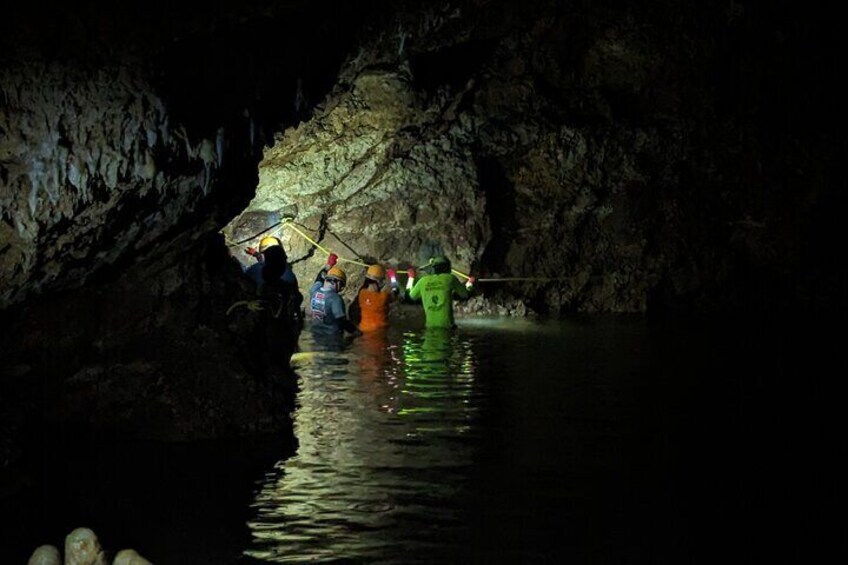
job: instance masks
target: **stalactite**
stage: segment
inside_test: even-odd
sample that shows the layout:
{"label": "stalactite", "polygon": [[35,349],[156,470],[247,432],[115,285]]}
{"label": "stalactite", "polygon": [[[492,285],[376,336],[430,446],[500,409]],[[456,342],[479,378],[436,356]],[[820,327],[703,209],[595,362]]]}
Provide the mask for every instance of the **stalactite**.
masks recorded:
{"label": "stalactite", "polygon": [[[199,156],[204,165],[203,179],[201,184],[201,188],[204,196],[207,196],[212,182],[212,167],[218,160],[215,145],[210,139],[205,139],[200,143]],[[222,135],[217,138],[223,140]]]}
{"label": "stalactite", "polygon": [[409,34],[404,30],[402,26],[399,26],[397,34],[398,38],[398,49],[397,54],[399,57],[403,55],[406,40]]}
{"label": "stalactite", "polygon": [[296,113],[300,113],[305,105],[305,99],[303,91],[302,77],[297,78],[295,94],[293,104],[294,109]]}
{"label": "stalactite", "polygon": [[158,140],[158,134],[155,128],[151,125],[145,129],[147,146],[151,148],[155,146]]}
{"label": "stalactite", "polygon": [[60,170],[62,167],[60,163],[53,161],[50,165],[49,174],[46,176],[44,185],[46,193],[48,197],[48,201],[51,206],[55,206],[59,199],[60,177]]}
{"label": "stalactite", "polygon": [[116,189],[118,185],[118,179],[122,162],[116,154],[109,153],[108,159],[105,163],[105,177],[106,185],[111,189]]}
{"label": "stalactite", "polygon": [[165,146],[171,146],[171,135],[169,127],[169,117],[165,115],[165,118],[158,124],[160,135],[161,133],[162,144]]}
{"label": "stalactite", "polygon": [[222,165],[226,139],[225,138],[225,131],[223,127],[219,127],[217,131],[216,138],[216,159],[217,167],[221,168]]}
{"label": "stalactite", "polygon": [[35,220],[38,206],[38,194],[40,184],[45,172],[42,162],[37,161],[33,162],[29,173],[30,187],[29,195],[27,200],[31,217]]}
{"label": "stalactite", "polygon": [[211,183],[212,171],[211,173],[212,163],[210,162],[204,163],[204,168],[203,179],[201,185],[202,192],[204,197],[208,196],[209,188]]}

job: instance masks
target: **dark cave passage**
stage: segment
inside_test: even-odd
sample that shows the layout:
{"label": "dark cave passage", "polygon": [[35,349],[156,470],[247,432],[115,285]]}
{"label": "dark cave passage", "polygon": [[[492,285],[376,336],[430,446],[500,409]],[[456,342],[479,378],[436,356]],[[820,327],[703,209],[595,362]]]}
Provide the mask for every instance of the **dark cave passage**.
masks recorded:
{"label": "dark cave passage", "polygon": [[486,214],[490,221],[492,232],[492,237],[481,258],[481,263],[494,272],[501,272],[506,262],[506,255],[509,249],[509,244],[514,238],[513,230],[516,223],[516,213],[515,194],[501,166],[496,160],[485,159],[478,162],[477,167],[480,176],[479,182],[486,192]]}

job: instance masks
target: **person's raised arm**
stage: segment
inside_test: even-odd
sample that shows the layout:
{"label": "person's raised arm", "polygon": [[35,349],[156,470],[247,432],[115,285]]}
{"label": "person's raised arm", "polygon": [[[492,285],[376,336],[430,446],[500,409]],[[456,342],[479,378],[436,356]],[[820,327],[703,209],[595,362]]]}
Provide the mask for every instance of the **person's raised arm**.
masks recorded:
{"label": "person's raised arm", "polygon": [[315,282],[319,282],[323,283],[325,279],[327,272],[337,263],[338,257],[335,253],[330,253],[326,263],[316,275]]}
{"label": "person's raised arm", "polygon": [[407,271],[408,273],[408,277],[405,296],[408,301],[411,301],[420,299],[421,293],[420,283],[423,278],[417,281],[415,280],[416,272],[411,266]]}
{"label": "person's raised arm", "polygon": [[468,298],[473,291],[473,285],[476,280],[474,277],[469,277],[465,284],[461,283],[456,277],[454,277],[452,287],[454,294],[463,299]]}

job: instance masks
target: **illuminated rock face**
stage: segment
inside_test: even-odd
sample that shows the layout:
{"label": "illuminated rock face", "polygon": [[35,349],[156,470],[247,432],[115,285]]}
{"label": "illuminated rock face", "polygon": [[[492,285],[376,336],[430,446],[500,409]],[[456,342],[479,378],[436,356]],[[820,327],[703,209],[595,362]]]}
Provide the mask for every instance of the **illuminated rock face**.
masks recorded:
{"label": "illuminated rock face", "polygon": [[[322,244],[349,258],[354,250],[366,259],[420,265],[435,248],[443,250],[460,270],[497,276],[554,278],[554,283],[510,287],[513,295],[548,310],[645,311],[649,293],[668,267],[668,259],[647,248],[648,234],[663,221],[633,214],[636,201],[658,184],[672,191],[675,179],[648,170],[645,164],[666,157],[679,159],[664,148],[676,127],[663,131],[627,122],[580,125],[568,117],[565,103],[539,90],[539,82],[563,71],[555,52],[564,32],[552,21],[541,19],[537,35],[502,26],[494,30],[495,39],[474,38],[473,17],[426,13],[403,32],[415,38],[414,43],[393,46],[399,39],[389,34],[378,35],[347,60],[335,89],[318,107],[310,120],[279,134],[260,165],[259,187],[250,206],[226,229],[232,240],[242,240],[291,212],[316,235],[325,221],[328,234]],[[639,42],[600,39],[583,55],[591,69],[583,80],[633,93],[644,89],[657,62]],[[291,257],[306,256],[310,244],[293,230],[280,228]],[[300,264],[300,277],[308,277],[324,257]],[[360,268],[353,267],[354,281],[361,277]]]}
{"label": "illuminated rock face", "polygon": [[[534,308],[553,313],[577,311],[643,312],[676,304],[697,310],[730,309],[750,305],[752,287],[778,288],[755,280],[775,276],[785,285],[795,284],[779,273],[799,270],[803,260],[797,238],[813,213],[820,214],[826,188],[805,183],[787,163],[798,156],[789,148],[800,140],[793,131],[766,132],[750,121],[743,104],[730,108],[715,90],[746,91],[755,107],[757,97],[771,98],[762,85],[739,78],[733,45],[715,45],[710,34],[745,37],[753,31],[706,6],[684,16],[685,22],[710,21],[717,28],[684,27],[661,9],[624,14],[530,2],[532,10],[507,2],[458,7],[447,4],[396,15],[366,35],[342,65],[335,87],[307,120],[278,134],[260,165],[260,180],[255,199],[226,229],[233,240],[248,238],[290,213],[341,256],[415,264],[438,246],[461,268],[488,276],[550,278],[554,282],[488,286],[487,298],[506,306],[517,299]],[[792,190],[809,198],[778,197],[779,204],[765,205],[759,196],[768,184],[794,178]],[[280,231],[293,258],[305,257],[310,245],[290,229]],[[323,257],[298,264],[300,277],[311,276]],[[764,149],[773,134],[786,142]],[[784,300],[787,293],[773,289],[771,299]],[[354,287],[362,274],[354,267]]]}
{"label": "illuminated rock face", "polygon": [[[260,165],[260,181],[254,201],[229,232],[233,239],[242,239],[272,212],[284,215],[287,208],[297,208],[297,220],[315,229],[326,215],[329,230],[361,254],[376,260],[419,262],[419,249],[432,240],[442,245],[458,264],[468,265],[479,256],[488,237],[484,197],[478,186],[471,152],[455,146],[450,136],[442,132],[436,139],[415,141],[419,133],[408,128],[428,121],[408,76],[399,71],[387,72],[365,70],[353,80],[348,94],[335,98],[309,122],[282,135]],[[291,231],[282,234],[292,259],[306,252],[308,243]],[[302,279],[311,277],[323,256],[300,266]],[[352,253],[335,239],[328,239],[340,255],[350,257]],[[360,280],[363,274],[351,267],[354,280]]]}
{"label": "illuminated rock face", "polygon": [[[570,123],[564,103],[538,90],[546,74],[563,72],[553,51],[561,38],[551,21],[541,20],[539,36],[500,27],[494,40],[474,38],[469,19],[428,13],[405,29],[416,41],[401,47],[392,34],[382,34],[366,44],[342,67],[337,87],[319,106],[310,120],[279,135],[261,163],[258,193],[244,213],[230,224],[227,232],[233,240],[242,240],[295,209],[298,221],[317,233],[325,220],[328,234],[322,244],[349,258],[354,250],[367,260],[421,264],[432,250],[441,248],[460,270],[509,277],[547,277],[561,279],[553,284],[511,287],[512,294],[550,310],[645,311],[649,291],[667,268],[666,259],[647,249],[647,235],[658,223],[632,214],[633,203],[655,184],[670,185],[675,181],[647,171],[643,163],[660,158],[667,140],[653,128],[626,123],[584,127]],[[629,74],[591,75],[586,80],[620,82],[620,89],[639,90],[655,64],[638,44],[600,42],[584,56],[607,74],[611,63],[630,70]],[[304,257],[310,244],[291,229],[280,231],[293,258]],[[301,277],[308,277],[324,257],[299,264]],[[480,40],[483,49],[462,46]],[[354,282],[362,275],[353,267]],[[451,25],[455,35],[443,33]]]}

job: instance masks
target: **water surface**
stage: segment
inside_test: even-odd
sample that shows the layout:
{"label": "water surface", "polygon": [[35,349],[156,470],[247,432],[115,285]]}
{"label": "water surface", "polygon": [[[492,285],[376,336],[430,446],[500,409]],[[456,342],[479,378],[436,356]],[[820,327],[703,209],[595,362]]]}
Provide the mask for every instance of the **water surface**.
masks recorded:
{"label": "water surface", "polygon": [[776,558],[805,563],[829,539],[845,539],[838,522],[820,518],[839,510],[826,456],[840,450],[827,430],[839,429],[839,395],[820,395],[822,387],[845,374],[845,359],[832,342],[813,337],[815,326],[649,323],[640,318],[594,317],[547,323],[518,320],[463,320],[452,333],[405,328],[331,344],[317,342],[305,331],[297,361],[301,388],[295,418],[296,447],[282,437],[194,444],[165,444],[94,440],[67,433],[34,439],[27,447],[30,472],[0,498],[2,562],[23,563],[37,544],[60,544],[70,529],[84,525],[95,529],[110,552],[132,546],[156,563],[675,563],[762,562]]}
{"label": "water surface", "polygon": [[535,323],[522,320],[467,320],[456,330],[398,330],[364,336],[346,345],[320,343],[306,335],[298,361],[301,388],[294,426],[299,445],[296,455],[281,461],[263,478],[252,506],[255,516],[249,523],[254,542],[244,554],[256,561],[289,563],[349,560],[365,562],[555,562],[578,557],[648,560],[675,552],[682,537],[666,420],[674,411],[667,388],[670,374],[657,365],[657,345],[642,322],[570,323]]}

